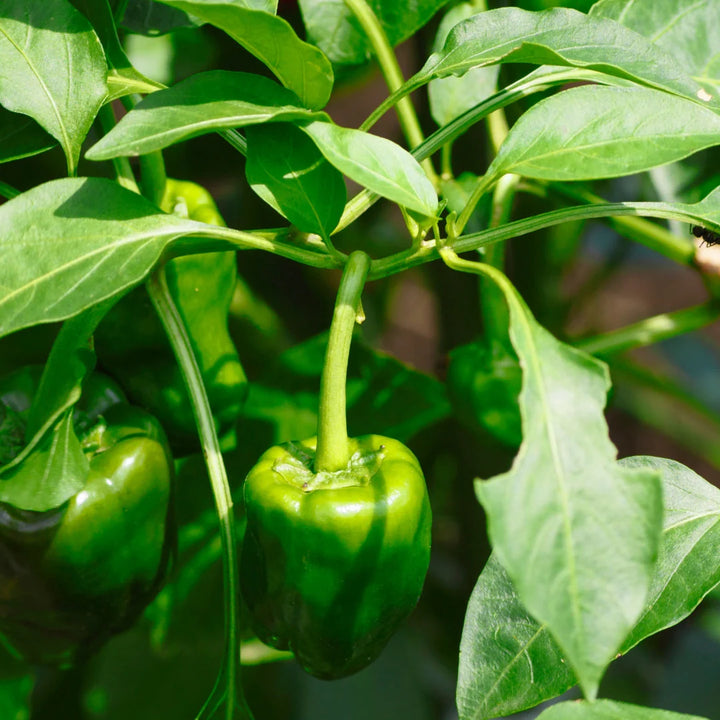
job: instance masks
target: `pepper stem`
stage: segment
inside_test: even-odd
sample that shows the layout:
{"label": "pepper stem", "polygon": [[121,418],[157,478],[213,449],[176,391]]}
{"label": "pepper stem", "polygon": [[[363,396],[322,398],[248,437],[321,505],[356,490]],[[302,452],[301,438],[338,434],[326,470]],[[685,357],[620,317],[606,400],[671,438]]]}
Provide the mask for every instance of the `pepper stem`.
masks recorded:
{"label": "pepper stem", "polygon": [[346,416],[346,385],[347,367],[354,325],[356,321],[362,292],[371,264],[370,256],[361,251],[355,251],[348,257],[339,287],[332,320],[320,387],[317,451],[314,466],[315,472],[340,470],[346,467],[349,461],[349,449]]}

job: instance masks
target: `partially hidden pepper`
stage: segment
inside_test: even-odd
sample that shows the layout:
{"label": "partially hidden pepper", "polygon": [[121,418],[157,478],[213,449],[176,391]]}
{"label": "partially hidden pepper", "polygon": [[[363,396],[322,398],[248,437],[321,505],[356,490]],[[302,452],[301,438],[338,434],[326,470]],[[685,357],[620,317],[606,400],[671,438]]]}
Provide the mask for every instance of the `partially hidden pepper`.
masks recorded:
{"label": "partially hidden pepper", "polygon": [[375,435],[347,438],[345,415],[345,380],[352,329],[369,260],[363,253],[354,253],[349,260],[338,295],[322,379],[318,438],[276,446],[265,452],[246,478],[243,489],[246,528],[241,555],[240,584],[253,629],[264,642],[279,649],[290,649],[307,672],[324,679],[340,678],[362,669],[376,658],[419,599],[429,563],[431,512],[424,476],[415,455],[397,440]]}
{"label": "partially hidden pepper", "polygon": [[[14,654],[31,663],[69,666],[94,650],[111,635],[132,625],[160,588],[174,553],[176,529],[173,514],[173,467],[164,433],[157,421],[145,411],[127,404],[119,388],[107,378],[95,373],[84,380],[82,397],[75,410],[74,424],[90,466],[83,488],[61,507],[44,512],[27,511],[0,503],[0,635]],[[0,406],[21,419],[26,418],[43,368],[31,366],[17,371],[0,380]]]}
{"label": "partially hidden pepper", "polygon": [[[95,332],[95,346],[100,366],[117,379],[133,402],[147,409],[160,420],[167,433],[174,452],[187,454],[197,447],[197,434],[189,398],[179,369],[162,327],[144,288],[137,288],[120,301],[108,314]],[[246,377],[228,329],[228,314],[237,279],[236,257],[234,251],[189,255],[173,259],[166,266],[166,276],[171,295],[185,323],[198,362],[219,433],[227,432],[239,417],[247,391]],[[198,221],[219,225],[225,225],[211,196],[204,188],[191,182],[168,179],[162,206],[165,211],[177,213]]]}

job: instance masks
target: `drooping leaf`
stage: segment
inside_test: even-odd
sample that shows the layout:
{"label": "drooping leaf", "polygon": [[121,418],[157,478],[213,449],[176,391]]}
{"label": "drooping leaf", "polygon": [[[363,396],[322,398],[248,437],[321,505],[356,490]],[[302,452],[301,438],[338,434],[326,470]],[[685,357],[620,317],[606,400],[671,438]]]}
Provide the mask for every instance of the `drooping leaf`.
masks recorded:
{"label": "drooping leaf", "polygon": [[568,8],[555,8],[540,12],[527,11],[517,8],[502,8],[478,14],[455,27],[450,34],[441,52],[431,55],[425,65],[408,83],[418,85],[435,78],[462,74],[472,68],[503,62],[517,62],[578,67],[597,71],[707,103],[711,101],[720,107],[717,94],[712,99],[706,91],[669,52],[653,44],[649,40],[613,21],[587,15]]}
{"label": "drooping leaf", "polygon": [[589,12],[591,17],[610,18],[646,37],[658,46],[673,54],[683,68],[710,91],[717,95],[720,85],[720,63],[714,31],[720,24],[720,5],[714,0],[694,0],[691,4],[684,0],[661,0],[653,3],[652,10],[631,0],[598,0]]}
{"label": "drooping leaf", "polygon": [[0,163],[8,162],[41,153],[56,146],[57,142],[30,117],[8,111],[0,107]]}
{"label": "drooping leaf", "polygon": [[108,86],[108,96],[105,102],[133,93],[149,93],[162,88],[161,84],[149,79],[133,67],[120,42],[111,10],[107,0],[71,0],[72,4],[90,21],[103,46],[110,69],[107,80]]}
{"label": "drooping leaf", "polygon": [[418,163],[410,153],[391,141],[359,130],[341,127],[329,122],[314,121],[300,126],[311,138],[329,162],[347,176],[370,190],[407,208],[429,216],[434,215],[437,209],[438,200],[433,186]]}
{"label": "drooping leaf", "polygon": [[322,237],[328,237],[336,226],[342,214],[346,199],[346,188],[342,174],[328,162],[308,136],[290,123],[272,123],[248,128],[246,133],[248,148],[245,172],[250,185],[257,194],[282,214],[301,231],[318,234]]}
{"label": "drooping leaf", "polygon": [[511,470],[490,480],[476,482],[476,492],[488,515],[488,530],[492,546],[516,587],[520,599],[534,617],[549,628],[574,671],[586,696],[594,699],[602,673],[615,656],[643,610],[658,549],[662,519],[661,484],[657,472],[618,466],[603,414],[609,380],[606,365],[562,343],[538,325],[513,286],[500,272],[480,265],[504,292],[510,311],[510,338],[523,368],[523,383],[519,398],[524,438]]}
{"label": "drooping leaf", "polygon": [[[458,704],[461,720],[485,720],[521,711],[563,693],[577,681],[547,627],[533,618],[522,605],[509,578],[495,557],[491,556],[479,578],[468,606],[462,640],[458,687]],[[619,461],[623,467],[648,469],[660,472],[663,486],[664,523],[658,560],[655,566],[645,607],[636,625],[623,644],[622,653],[627,652],[643,639],[678,623],[687,617],[720,579],[720,491],[688,468],[672,460],[649,457],[633,457]]]}
{"label": "drooping leaf", "polygon": [[483,570],[473,591],[467,609],[460,648],[460,657],[456,699],[460,720],[488,720],[522,711],[561,694],[577,683],[573,673],[547,628],[529,615],[517,596],[514,586],[497,558],[492,554]]}
{"label": "drooping leaf", "polygon": [[4,0],[0,12],[0,104],[12,111],[30,116],[60,143],[66,156],[69,174],[74,174],[82,143],[107,93],[106,78],[107,68],[102,47],[88,20],[66,0],[48,0],[28,3],[24,0]]}
{"label": "drooping leaf", "polygon": [[[300,7],[307,32],[311,41],[320,47],[333,62],[340,64],[358,64],[366,61],[371,56],[371,47],[364,33],[343,0],[300,0]],[[413,0],[401,2],[394,0],[369,0],[368,4],[379,20],[390,42],[393,46],[412,35],[427,23],[430,19],[449,0]]]}
{"label": "drooping leaf", "polygon": [[207,229],[206,225],[163,213],[145,199],[109,180],[91,178],[55,180],[39,186],[0,206],[0,253],[3,259],[0,269],[0,336],[34,324],[64,319],[128,289],[142,280],[156,262],[166,245],[177,236],[197,234]]}
{"label": "drooping leaf", "polygon": [[566,702],[555,705],[547,709],[538,716],[538,720],[708,720],[699,716],[676,713],[664,710],[608,700],[600,700],[592,703],[579,701]]}
{"label": "drooping leaf", "polygon": [[103,160],[118,156],[144,154],[199,135],[215,131],[271,121],[314,118],[320,115],[302,107],[295,95],[272,80],[254,74],[218,70],[195,74],[170,88],[156,92],[146,98],[121,119],[115,127],[85,154],[88,159]]}
{"label": "drooping leaf", "polygon": [[166,34],[182,28],[195,27],[198,23],[193,21],[186,12],[162,5],[154,0],[128,0],[127,4],[120,23],[121,27],[133,33],[149,36],[156,36]]}
{"label": "drooping leaf", "polygon": [[488,171],[489,175],[496,177],[511,172],[529,177],[556,180],[579,180],[615,177],[639,172],[684,158],[700,150],[720,144],[720,115],[691,101],[652,89],[597,86],[576,86],[538,102],[515,123]]}
{"label": "drooping leaf", "polygon": [[318,48],[299,39],[290,24],[282,18],[263,10],[255,9],[256,3],[239,3],[232,0],[160,0],[165,4],[183,11],[221,29],[266,65],[286,87],[294,93],[308,109],[321,109],[328,102],[333,84],[333,74],[330,62]]}
{"label": "drooping leaf", "polygon": [[[428,86],[428,97],[432,116],[436,123],[441,126],[449,122],[495,92],[499,70],[498,64],[470,69],[460,77],[449,76],[431,80]],[[479,12],[481,3],[473,0],[453,6],[444,16],[438,28],[433,47],[433,52],[440,52],[450,32],[455,25]]]}

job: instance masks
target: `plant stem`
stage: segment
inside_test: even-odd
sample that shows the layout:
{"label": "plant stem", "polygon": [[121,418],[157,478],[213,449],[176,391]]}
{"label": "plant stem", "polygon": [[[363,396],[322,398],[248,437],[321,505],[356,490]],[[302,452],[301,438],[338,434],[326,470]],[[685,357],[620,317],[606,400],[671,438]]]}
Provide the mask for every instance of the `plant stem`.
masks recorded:
{"label": "plant stem", "polygon": [[236,130],[224,130],[217,133],[234,148],[244,156],[247,156],[247,140],[243,135]]}
{"label": "plant stem", "polygon": [[347,466],[349,458],[346,412],[346,387],[347,367],[354,326],[357,318],[361,295],[371,264],[370,256],[361,251],[355,251],[349,256],[343,272],[336,300],[322,375],[320,390],[317,450],[315,458],[315,472],[341,470]]}
{"label": "plant stem", "polygon": [[166,176],[164,161],[161,150],[143,155],[139,158],[141,173],[141,183],[143,195],[160,207],[164,196],[167,177]]}
{"label": "plant stem", "polygon": [[720,307],[717,302],[711,301],[706,303],[677,311],[657,315],[619,329],[574,342],[575,347],[593,355],[604,356],[620,353],[626,350],[651,344],[696,330],[714,322],[720,317]]}
{"label": "plant stem", "polygon": [[[384,30],[376,15],[365,0],[344,0],[345,4],[359,22],[373,49],[385,81],[391,93],[403,86],[404,79],[395,54]],[[409,97],[404,97],[397,101],[396,110],[401,127],[411,147],[415,147],[421,144],[424,138],[415,110]],[[423,167],[434,186],[438,187],[438,179],[431,161],[427,158],[423,163]]]}
{"label": "plant stem", "polygon": [[169,339],[186,383],[207,467],[219,521],[222,550],[224,585],[225,650],[223,664],[215,687],[198,718],[207,718],[219,704],[219,695],[226,700],[226,718],[232,718],[236,700],[244,711],[247,719],[253,717],[247,707],[239,677],[238,648],[238,572],[233,503],[212,414],[201,373],[192,349],[191,342],[183,322],[168,289],[163,266],[156,270],[147,283],[148,292]]}
{"label": "plant stem", "polygon": [[[118,157],[112,159],[113,166],[116,174],[117,182],[123,187],[139,194],[140,191],[130,164],[129,157]],[[106,104],[101,107],[98,113],[98,117],[102,130],[106,135],[116,124],[116,119],[111,104]]]}
{"label": "plant stem", "polygon": [[21,191],[0,180],[0,196],[4,197],[8,200],[21,194]]}

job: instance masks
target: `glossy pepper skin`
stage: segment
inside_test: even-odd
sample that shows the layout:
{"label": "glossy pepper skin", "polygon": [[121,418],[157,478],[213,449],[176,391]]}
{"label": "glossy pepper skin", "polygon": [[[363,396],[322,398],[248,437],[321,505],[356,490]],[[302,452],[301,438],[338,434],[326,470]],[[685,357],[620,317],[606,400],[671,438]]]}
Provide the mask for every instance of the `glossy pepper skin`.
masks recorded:
{"label": "glossy pepper skin", "polygon": [[[131,626],[162,585],[177,542],[173,511],[173,465],[163,430],[151,415],[126,403],[116,384],[100,375],[91,375],[85,381],[82,397],[75,410],[75,427],[90,465],[84,488],[59,508],[45,512],[26,511],[0,503],[0,633],[13,653],[34,664],[70,665],[100,646],[110,635]],[[0,402],[22,418],[27,414],[43,368],[26,367],[0,380]]]}
{"label": "glossy pepper skin", "polygon": [[[120,301],[108,314],[95,333],[95,345],[100,365],[122,385],[132,402],[147,409],[161,421],[175,454],[190,454],[198,445],[195,422],[183,379],[164,331],[144,288],[137,288]],[[221,435],[232,427],[240,413],[247,393],[247,380],[228,329],[228,315],[237,279],[235,252],[191,254],[171,260],[166,267],[166,277],[171,294],[187,328],[213,411],[218,431]],[[165,211],[186,215],[191,219],[217,225],[224,225],[211,195],[202,187],[190,182],[168,179],[162,206]]]}
{"label": "glossy pepper skin", "polygon": [[241,556],[240,583],[253,628],[262,641],[279,649],[290,649],[306,671],[322,679],[342,678],[361,669],[376,659],[401,622],[409,615],[419,599],[429,562],[431,513],[425,481],[417,460],[410,450],[394,439],[373,435],[350,439],[351,459],[346,469],[332,473],[313,473],[316,439],[274,447],[265,452],[246,478],[243,494],[247,523]]}

